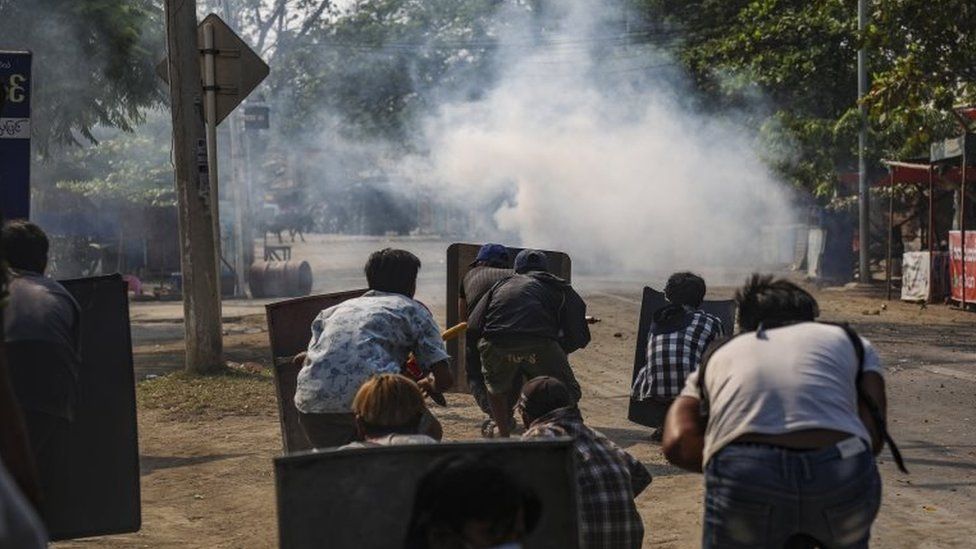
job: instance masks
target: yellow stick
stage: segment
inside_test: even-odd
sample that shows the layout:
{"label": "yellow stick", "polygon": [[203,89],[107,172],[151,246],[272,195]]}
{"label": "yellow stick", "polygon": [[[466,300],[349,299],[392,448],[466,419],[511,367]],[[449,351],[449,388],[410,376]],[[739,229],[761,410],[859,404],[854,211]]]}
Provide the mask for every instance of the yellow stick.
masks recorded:
{"label": "yellow stick", "polygon": [[467,327],[467,322],[462,322],[442,332],[442,340],[447,341],[459,337],[462,333],[466,331]]}

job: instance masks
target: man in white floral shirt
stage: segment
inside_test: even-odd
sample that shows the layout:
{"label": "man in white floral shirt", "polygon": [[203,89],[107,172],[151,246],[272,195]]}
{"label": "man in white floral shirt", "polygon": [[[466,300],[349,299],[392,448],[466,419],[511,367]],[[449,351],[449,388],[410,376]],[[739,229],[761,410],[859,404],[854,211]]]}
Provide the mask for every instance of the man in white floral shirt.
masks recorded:
{"label": "man in white floral shirt", "polygon": [[[354,396],[362,384],[372,375],[383,373],[399,373],[412,351],[419,367],[431,374],[417,383],[425,393],[446,391],[453,384],[448,355],[438,327],[431,314],[423,305],[413,299],[420,260],[410,252],[388,248],[373,253],[367,262],[365,272],[370,291],[358,298],[352,299],[322,311],[312,323],[312,334],[304,364],[297,378],[295,404],[300,413],[300,421],[310,442],[316,447],[340,446],[351,442],[357,434],[351,407]],[[435,420],[429,416],[427,431],[436,434],[439,430]]]}

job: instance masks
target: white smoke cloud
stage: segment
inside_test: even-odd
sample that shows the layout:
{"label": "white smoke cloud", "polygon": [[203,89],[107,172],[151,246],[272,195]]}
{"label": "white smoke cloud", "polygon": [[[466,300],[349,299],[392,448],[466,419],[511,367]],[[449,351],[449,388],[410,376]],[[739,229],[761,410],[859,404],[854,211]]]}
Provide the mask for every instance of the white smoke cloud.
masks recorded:
{"label": "white smoke cloud", "polygon": [[704,116],[689,106],[681,76],[667,57],[644,46],[619,47],[620,28],[608,30],[595,3],[584,0],[567,0],[567,12],[549,27],[562,29],[546,36],[537,47],[522,47],[532,38],[521,32],[502,41],[503,51],[510,52],[498,82],[477,100],[445,104],[427,122],[424,134],[429,155],[406,162],[417,181],[436,182],[447,197],[493,218],[498,239],[515,233],[523,245],[566,250],[589,271],[661,272],[683,268],[703,270],[759,266],[762,259],[760,233],[762,226],[788,224],[792,217],[787,191],[762,162],[753,130],[737,125],[734,116]]}

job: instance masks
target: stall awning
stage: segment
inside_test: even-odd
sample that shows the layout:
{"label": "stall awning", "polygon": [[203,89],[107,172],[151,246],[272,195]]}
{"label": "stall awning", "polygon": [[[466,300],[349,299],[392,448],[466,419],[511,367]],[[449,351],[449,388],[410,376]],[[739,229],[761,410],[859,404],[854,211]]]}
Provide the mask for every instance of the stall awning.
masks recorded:
{"label": "stall awning", "polygon": [[[933,183],[942,187],[953,188],[959,187],[962,179],[960,166],[953,166],[940,168],[926,164],[921,164],[882,160],[890,169],[892,173],[873,178],[870,183],[871,187],[885,187],[893,184],[912,184],[927,185],[929,181],[929,170],[934,169]],[[858,184],[858,172],[845,172],[838,175],[839,180],[845,187],[856,188]],[[967,183],[976,183],[976,167],[969,167],[966,176]]]}

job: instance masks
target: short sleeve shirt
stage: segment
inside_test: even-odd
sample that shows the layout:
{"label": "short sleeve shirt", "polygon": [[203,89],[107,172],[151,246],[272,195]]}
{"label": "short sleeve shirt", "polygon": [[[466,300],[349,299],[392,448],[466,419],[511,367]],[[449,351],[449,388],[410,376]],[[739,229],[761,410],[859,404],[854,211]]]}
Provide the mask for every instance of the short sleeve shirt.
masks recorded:
{"label": "short sleeve shirt", "polygon": [[[708,396],[709,416],[705,434],[704,463],[728,443],[746,433],[774,435],[809,429],[827,429],[847,433],[862,439],[870,446],[871,439],[858,414],[856,381],[858,370],[856,351],[845,331],[837,326],[814,322],[806,322],[793,325],[739,335],[715,351],[705,366],[704,386]],[[864,349],[864,371],[884,374],[877,353],[871,344],[862,338]],[[681,395],[701,400],[698,379],[703,370],[699,368],[689,376]]]}
{"label": "short sleeve shirt", "polygon": [[438,327],[430,312],[419,302],[399,294],[371,291],[361,297],[349,300],[322,311],[312,323],[312,334],[305,363],[298,375],[295,399],[295,404],[299,411],[306,413],[349,413],[354,396],[364,381],[374,374],[400,372],[410,352],[414,353],[418,365],[427,372],[432,365],[449,358]]}

